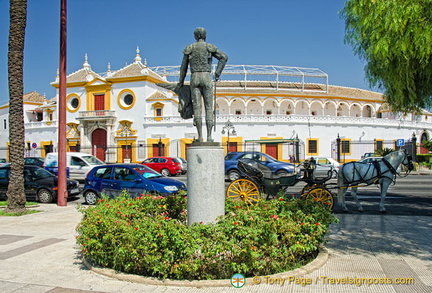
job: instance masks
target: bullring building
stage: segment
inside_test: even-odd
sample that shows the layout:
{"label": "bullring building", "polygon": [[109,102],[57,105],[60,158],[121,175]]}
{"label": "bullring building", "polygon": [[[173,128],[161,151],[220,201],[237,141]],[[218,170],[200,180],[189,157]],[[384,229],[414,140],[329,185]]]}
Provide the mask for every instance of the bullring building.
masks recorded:
{"label": "bullring building", "polygon": [[[281,66],[249,65],[233,65],[227,64],[215,89],[216,117],[216,128],[213,136],[215,140],[221,142],[226,152],[241,151],[261,151],[281,160],[293,160],[300,161],[310,156],[330,157],[337,158],[337,151],[342,162],[358,160],[362,154],[384,148],[397,148],[397,142],[411,143],[418,153],[424,152],[420,142],[430,139],[432,128],[432,114],[426,110],[419,115],[395,113],[384,101],[381,93],[359,89],[329,85],[327,74],[318,69]],[[183,120],[178,112],[178,99],[175,93],[155,85],[159,83],[173,83],[178,80],[179,66],[148,67],[137,50],[136,55],[130,64],[113,71],[108,64],[107,72],[95,73],[85,55],[83,67],[67,75],[66,113],[67,129],[67,151],[79,151],[93,154],[107,163],[122,162],[140,162],[155,155],[187,157],[186,150],[197,136],[192,120]],[[58,102],[59,76],[51,83],[57,90],[57,95],[50,100],[35,92],[24,95],[25,151],[27,156],[43,156],[57,148]],[[0,106],[0,157],[8,157],[9,136],[8,121],[9,104]]]}

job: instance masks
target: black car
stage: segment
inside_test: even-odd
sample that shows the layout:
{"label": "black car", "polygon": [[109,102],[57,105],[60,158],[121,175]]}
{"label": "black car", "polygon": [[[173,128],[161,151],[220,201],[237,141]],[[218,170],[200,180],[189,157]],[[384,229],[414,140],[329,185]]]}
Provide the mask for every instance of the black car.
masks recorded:
{"label": "black car", "polygon": [[27,165],[35,165],[41,167],[43,166],[44,162],[45,159],[41,157],[28,157],[24,158],[24,164]]}
{"label": "black car", "polygon": [[[55,175],[40,167],[32,165],[24,165],[24,187],[27,201],[38,201],[42,203],[49,203],[54,201],[57,199],[58,179]],[[6,193],[8,188],[10,173],[10,165],[0,167],[0,200],[6,200],[7,198]],[[66,187],[68,192],[68,198],[77,197],[80,193],[79,182],[71,179],[67,179]]]}

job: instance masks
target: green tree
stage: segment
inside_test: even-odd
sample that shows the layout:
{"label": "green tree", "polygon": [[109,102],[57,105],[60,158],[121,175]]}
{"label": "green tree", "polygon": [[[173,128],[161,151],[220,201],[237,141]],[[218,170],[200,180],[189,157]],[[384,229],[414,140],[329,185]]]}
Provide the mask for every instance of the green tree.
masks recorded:
{"label": "green tree", "polygon": [[27,10],[27,0],[10,0],[10,22],[8,48],[8,72],[9,94],[10,98],[9,103],[9,134],[10,142],[9,151],[11,166],[11,171],[7,193],[8,201],[8,205],[5,212],[25,212],[25,206],[26,200],[24,190],[24,180],[23,176],[24,160],[24,140],[25,134],[24,130],[23,101],[23,74],[24,44]]}
{"label": "green tree", "polygon": [[409,112],[419,112],[421,108],[425,108],[431,105],[432,83],[432,0],[347,0],[340,16],[345,20],[345,42],[352,46],[355,54],[366,62],[365,70],[367,79],[372,86],[383,90],[386,102],[390,104],[394,111]]}

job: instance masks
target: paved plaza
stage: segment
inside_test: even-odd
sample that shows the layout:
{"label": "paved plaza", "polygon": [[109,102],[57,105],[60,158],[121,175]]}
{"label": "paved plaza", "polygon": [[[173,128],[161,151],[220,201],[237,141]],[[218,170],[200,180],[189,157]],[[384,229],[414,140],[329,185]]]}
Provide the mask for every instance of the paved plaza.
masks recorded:
{"label": "paved plaza", "polygon": [[248,279],[246,285],[240,289],[232,288],[228,279],[225,284],[206,282],[197,287],[173,286],[133,282],[105,276],[88,269],[84,265],[75,242],[75,228],[81,218],[81,214],[77,211],[75,202],[70,202],[67,207],[59,207],[54,204],[46,204],[38,207],[44,212],[17,217],[0,217],[0,292],[6,293],[17,292],[51,292],[120,292],[253,292],[432,292],[432,229],[431,216],[406,216],[387,214],[380,215],[363,213],[336,214],[340,220],[340,224],[332,224],[326,245],[328,253],[324,262],[316,264],[309,273],[301,274],[294,272],[279,274],[277,278],[263,277]]}

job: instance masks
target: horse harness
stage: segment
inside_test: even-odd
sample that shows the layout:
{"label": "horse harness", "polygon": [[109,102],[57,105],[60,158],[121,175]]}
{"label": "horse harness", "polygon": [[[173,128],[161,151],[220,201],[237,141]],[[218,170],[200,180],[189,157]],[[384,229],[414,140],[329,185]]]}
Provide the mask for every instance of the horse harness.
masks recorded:
{"label": "horse harness", "polygon": [[[383,172],[380,165],[380,161],[373,161],[369,166],[369,168],[365,174],[368,174],[371,167],[375,168],[376,172],[376,176],[373,176],[369,178],[365,178],[359,171],[356,167],[359,164],[358,162],[351,162],[347,164],[353,164],[353,179],[354,179],[355,173],[359,176],[359,180],[349,180],[344,173],[342,173],[343,177],[344,183],[350,183],[349,187],[357,187],[358,184],[366,183],[366,185],[375,184],[382,178],[385,177],[391,179],[393,184],[395,184],[397,172],[395,168],[384,158],[380,159],[388,169]],[[389,172],[392,174],[391,178],[387,176],[383,176]]]}

